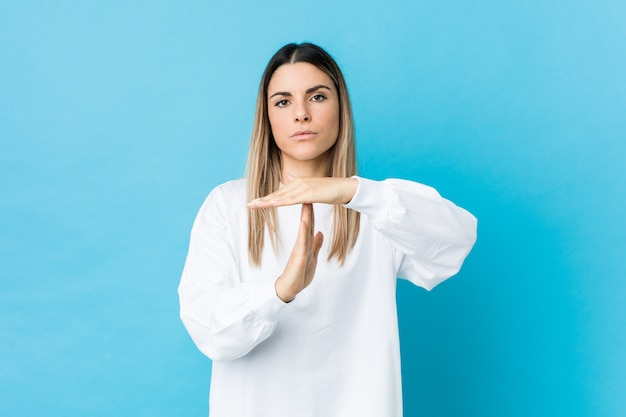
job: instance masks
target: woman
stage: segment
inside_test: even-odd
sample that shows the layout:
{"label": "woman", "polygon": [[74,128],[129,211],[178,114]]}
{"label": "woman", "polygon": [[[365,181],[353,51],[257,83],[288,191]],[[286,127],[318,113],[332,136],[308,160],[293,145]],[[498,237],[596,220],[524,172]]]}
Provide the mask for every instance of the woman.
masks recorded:
{"label": "woman", "polygon": [[320,47],[308,43],[286,45],[272,57],[261,79],[249,156],[247,179],[228,182],[214,189],[206,199],[193,226],[189,251],[179,289],[182,320],[198,348],[213,360],[209,410],[212,417],[241,417],[246,416],[296,417],[321,416],[396,417],[402,415],[399,339],[395,298],[397,276],[429,290],[458,271],[476,239],[476,218],[443,198],[431,187],[404,180],[374,181],[357,177],[352,113],[344,79],[334,60]]}

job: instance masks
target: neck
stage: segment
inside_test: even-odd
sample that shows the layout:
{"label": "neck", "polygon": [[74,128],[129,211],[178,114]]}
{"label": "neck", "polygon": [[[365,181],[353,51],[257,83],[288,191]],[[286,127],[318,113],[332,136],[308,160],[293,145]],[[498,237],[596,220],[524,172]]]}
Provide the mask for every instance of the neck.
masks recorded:
{"label": "neck", "polygon": [[312,160],[302,161],[296,160],[283,156],[282,161],[282,177],[283,183],[287,183],[291,180],[289,179],[298,178],[324,177],[328,176],[328,160],[329,154],[324,155]]}

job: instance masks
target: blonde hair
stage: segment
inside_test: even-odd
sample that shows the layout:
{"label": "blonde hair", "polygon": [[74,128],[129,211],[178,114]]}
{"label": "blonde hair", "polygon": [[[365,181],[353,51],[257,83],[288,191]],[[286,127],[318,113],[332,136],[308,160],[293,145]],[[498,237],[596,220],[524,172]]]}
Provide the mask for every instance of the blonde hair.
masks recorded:
{"label": "blonde hair", "polygon": [[[264,196],[278,190],[281,180],[281,153],[274,140],[268,114],[267,95],[268,86],[273,74],[281,65],[302,62],[312,64],[328,75],[334,83],[338,93],[340,113],[338,137],[330,152],[327,177],[350,177],[357,174],[357,165],[352,112],[347,87],[343,76],[338,66],[332,57],[320,47],[310,43],[292,44],[284,46],[276,52],[269,62],[263,74],[258,93],[254,123],[249,152],[247,170],[248,201]],[[248,210],[248,238],[249,260],[253,265],[260,266],[261,262],[266,228],[269,232],[273,248],[276,250],[279,244],[277,215],[275,207],[266,209]],[[336,257],[342,265],[356,242],[359,233],[360,213],[335,204],[333,222],[333,234],[328,259]]]}

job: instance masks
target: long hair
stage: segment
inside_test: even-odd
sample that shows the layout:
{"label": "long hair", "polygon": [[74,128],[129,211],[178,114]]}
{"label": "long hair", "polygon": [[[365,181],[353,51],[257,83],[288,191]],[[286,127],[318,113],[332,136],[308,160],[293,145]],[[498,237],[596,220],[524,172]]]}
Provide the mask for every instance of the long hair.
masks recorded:
{"label": "long hair", "polygon": [[[319,46],[309,43],[291,43],[284,46],[274,54],[264,71],[258,93],[254,123],[251,138],[247,169],[248,191],[248,201],[264,196],[278,190],[281,180],[281,154],[273,136],[268,114],[268,86],[275,71],[282,65],[302,62],[312,64],[330,77],[337,89],[339,101],[339,129],[337,141],[330,149],[327,177],[350,177],[357,174],[355,139],[352,111],[347,88],[344,78],[337,64],[331,56]],[[273,248],[276,250],[279,244],[277,216],[275,207],[265,209],[248,210],[248,237],[249,259],[253,265],[260,266],[261,262],[266,228],[269,232]],[[334,205],[333,236],[328,259],[336,257],[342,265],[347,255],[354,246],[359,233],[360,217],[359,213],[339,205]]]}

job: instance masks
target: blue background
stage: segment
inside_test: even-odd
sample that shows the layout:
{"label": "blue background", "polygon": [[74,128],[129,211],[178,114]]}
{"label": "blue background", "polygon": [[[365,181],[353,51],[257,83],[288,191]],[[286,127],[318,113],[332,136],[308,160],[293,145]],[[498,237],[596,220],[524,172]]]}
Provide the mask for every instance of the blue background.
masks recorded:
{"label": "blue background", "polygon": [[197,351],[178,319],[177,288],[193,219],[205,195],[218,183],[243,175],[258,83],[263,69],[273,52],[286,42],[310,40],[328,48],[343,69],[353,98],[361,174],[369,178],[401,177],[427,183],[479,217],[479,241],[460,274],[430,293],[401,282],[398,290],[406,416],[626,416],[625,188],[626,128],[626,3],[620,0],[468,1],[419,1],[221,2],[181,1],[42,2],[2,0],[0,14],[0,416],[205,416],[211,363]]}

